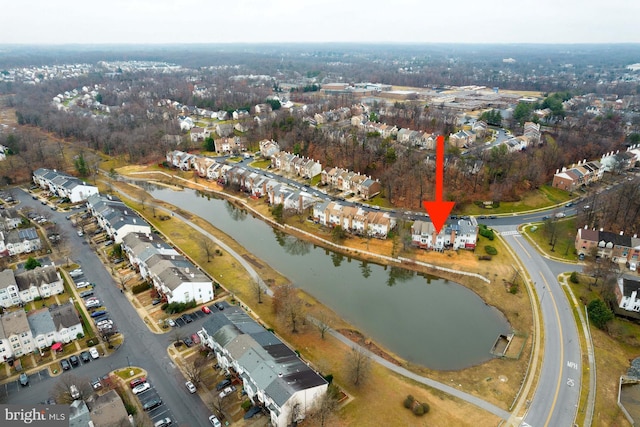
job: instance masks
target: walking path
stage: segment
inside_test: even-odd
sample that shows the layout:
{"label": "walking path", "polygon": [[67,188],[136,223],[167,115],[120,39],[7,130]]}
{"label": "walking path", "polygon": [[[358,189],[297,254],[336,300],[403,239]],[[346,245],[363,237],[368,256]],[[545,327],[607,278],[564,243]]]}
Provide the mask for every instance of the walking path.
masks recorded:
{"label": "walking path", "polygon": [[396,365],[388,361],[356,343],[346,337],[333,329],[327,330],[331,335],[350,347],[357,347],[371,359],[385,367],[397,373],[413,380],[461,399],[467,402],[475,405],[499,417],[504,420],[508,420],[511,415],[508,411],[502,409],[482,399],[445,384],[416,374],[406,369]]}

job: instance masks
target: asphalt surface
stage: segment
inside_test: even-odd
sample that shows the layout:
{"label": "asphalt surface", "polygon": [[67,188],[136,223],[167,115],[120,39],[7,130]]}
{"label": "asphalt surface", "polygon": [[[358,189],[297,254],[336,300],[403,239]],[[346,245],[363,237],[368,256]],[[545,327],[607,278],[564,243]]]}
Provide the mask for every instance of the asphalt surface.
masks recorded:
{"label": "asphalt surface", "polygon": [[[168,356],[167,349],[172,340],[170,333],[158,335],[154,334],[143,324],[134,308],[120,291],[119,287],[97,255],[87,242],[88,236],[79,237],[70,221],[65,218],[70,213],[47,210],[50,220],[56,222],[69,240],[70,258],[79,264],[88,280],[96,284],[94,291],[96,296],[101,300],[113,319],[117,319],[119,330],[124,336],[124,342],[118,350],[108,357],[103,357],[59,375],[68,375],[70,371],[76,376],[88,380],[104,375],[110,371],[128,366],[138,366],[146,370],[154,388],[179,425],[200,426],[205,425],[211,412],[196,395],[189,394],[184,385],[186,380]],[[29,386],[22,388],[6,385],[0,386],[0,401],[7,403],[35,403],[44,401],[49,397],[56,383],[55,378],[46,378],[38,381],[30,381]],[[28,206],[42,210],[42,205],[28,194],[17,190],[16,195],[22,206]],[[199,317],[195,321],[182,328],[181,333],[186,336],[200,330],[205,317]]]}
{"label": "asphalt surface", "polygon": [[558,273],[577,269],[562,263],[551,261],[541,256],[524,237],[515,232],[512,226],[501,226],[497,228],[516,254],[529,274],[540,300],[540,308],[542,316],[544,340],[544,356],[534,397],[529,404],[522,426],[572,426],[574,421],[580,396],[582,364],[580,341],[572,309],[557,278]]}

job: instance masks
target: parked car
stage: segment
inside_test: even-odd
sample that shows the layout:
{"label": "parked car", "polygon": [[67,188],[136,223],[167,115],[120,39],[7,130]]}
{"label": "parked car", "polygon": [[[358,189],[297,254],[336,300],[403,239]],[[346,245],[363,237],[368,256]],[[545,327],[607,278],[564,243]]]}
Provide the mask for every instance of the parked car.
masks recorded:
{"label": "parked car", "polygon": [[102,384],[100,378],[96,378],[96,379],[91,381],[90,383],[92,387],[94,390],[98,390],[98,389],[102,388]]}
{"label": "parked car", "polygon": [[77,230],[77,234],[79,237],[83,237],[84,233],[80,230],[78,232]]}
{"label": "parked car", "polygon": [[73,367],[78,366],[80,362],[79,363],[79,358],[75,355],[73,355],[69,357],[69,361]]}
{"label": "parked car", "polygon": [[85,304],[86,308],[96,308],[101,306],[101,302],[98,300],[89,300],[91,301],[86,301]]}
{"label": "parked car", "polygon": [[224,306],[219,302],[215,302],[217,303],[214,303],[214,306],[219,310],[224,310]]}
{"label": "parked car", "polygon": [[185,384],[185,385],[189,392],[193,394],[194,393],[197,391],[196,388],[196,387],[191,381],[187,381]]}
{"label": "parked car", "polygon": [[27,386],[29,383],[29,379],[27,374],[23,372],[23,373],[20,374],[19,378],[19,382],[21,386]]}
{"label": "parked car", "polygon": [[200,338],[197,333],[195,333],[191,335],[191,340],[192,340],[194,344],[200,344],[201,341]]}
{"label": "parked car", "polygon": [[130,381],[130,388],[135,388],[135,387],[144,383],[146,383],[146,379],[145,377],[141,377]]}
{"label": "parked car", "polygon": [[209,417],[209,421],[213,427],[222,427],[222,425],[221,423],[215,415],[210,415]]}
{"label": "parked car", "polygon": [[243,418],[245,419],[249,419],[261,412],[262,408],[261,407],[256,405],[257,406],[252,406],[245,414]]}
{"label": "parked car", "polygon": [[221,390],[226,387],[230,385],[231,385],[231,381],[227,379],[225,379],[216,385],[216,389],[219,390]]}
{"label": "parked car", "polygon": [[189,323],[193,322],[193,319],[191,315],[189,314],[184,314],[182,317],[182,319],[186,322],[184,323]]}
{"label": "parked car", "polygon": [[151,388],[150,384],[146,382],[145,382],[135,386],[132,390],[133,394],[137,395],[143,393]]}
{"label": "parked car", "polygon": [[166,417],[166,418],[159,420],[154,423],[154,427],[166,427],[171,426],[173,422],[172,421],[169,417]]}
{"label": "parked car", "polygon": [[78,295],[82,298],[86,298],[91,297],[94,295],[94,291],[93,290],[89,290],[87,291],[82,292]]}
{"label": "parked car", "polygon": [[144,411],[148,411],[157,407],[161,405],[162,404],[162,400],[159,398],[155,398],[150,400],[143,405],[143,409]]}
{"label": "parked car", "polygon": [[66,371],[67,370],[71,369],[71,365],[69,363],[66,359],[62,359],[60,362],[62,369]]}
{"label": "parked car", "polygon": [[229,395],[235,391],[236,391],[236,387],[232,385],[232,386],[227,387],[220,392],[219,395],[220,399],[224,398]]}
{"label": "parked car", "polygon": [[93,359],[97,359],[100,357],[99,353],[95,347],[91,347],[89,350],[89,352],[91,356]]}
{"label": "parked car", "polygon": [[183,339],[184,344],[188,347],[190,347],[194,345],[193,340],[192,342],[191,338],[188,337]]}
{"label": "parked car", "polygon": [[83,273],[83,271],[82,270],[78,268],[71,271],[69,273],[71,277],[78,277],[82,275]]}
{"label": "parked car", "polygon": [[109,240],[103,245],[106,247],[110,246],[114,244],[114,241],[113,240]]}
{"label": "parked car", "polygon": [[72,384],[69,388],[70,393],[72,398],[75,400],[79,399],[81,396],[80,392],[76,385],[74,384]]}
{"label": "parked car", "polygon": [[154,306],[159,304],[163,302],[162,301],[161,299],[153,299],[152,301],[152,305]]}
{"label": "parked car", "polygon": [[203,306],[201,310],[206,314],[210,314],[211,312],[211,311],[208,306]]}
{"label": "parked car", "polygon": [[107,312],[106,310],[99,310],[92,313],[91,312],[91,317],[94,318],[101,316],[108,313]]}
{"label": "parked car", "polygon": [[117,264],[124,262],[124,258],[117,258],[113,260],[112,263]]}
{"label": "parked car", "polygon": [[175,327],[176,325],[175,321],[172,319],[167,319],[167,324],[171,327]]}
{"label": "parked car", "polygon": [[88,351],[84,351],[80,353],[80,359],[81,359],[83,363],[87,363],[91,361],[91,357],[89,352]]}

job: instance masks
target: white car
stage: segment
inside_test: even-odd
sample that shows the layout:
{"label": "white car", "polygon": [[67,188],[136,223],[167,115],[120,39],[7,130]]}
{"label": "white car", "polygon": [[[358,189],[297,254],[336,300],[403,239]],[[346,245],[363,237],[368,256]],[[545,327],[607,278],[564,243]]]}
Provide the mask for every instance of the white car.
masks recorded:
{"label": "white car", "polygon": [[209,421],[213,427],[222,427],[221,423],[215,415],[210,415],[209,417]]}
{"label": "white car", "polygon": [[99,353],[95,347],[91,347],[89,350],[90,354],[93,359],[98,359],[100,357]]}
{"label": "white car", "polygon": [[132,391],[135,395],[140,394],[150,389],[151,387],[149,383],[145,382],[133,388]]}
{"label": "white car", "polygon": [[103,320],[97,323],[96,326],[99,327],[103,327],[109,325],[113,325],[113,321],[109,319],[107,320]]}
{"label": "white car", "polygon": [[227,387],[222,391],[218,394],[221,399],[229,395],[235,391],[236,389],[236,387],[232,385],[232,386]]}
{"label": "white car", "polygon": [[187,381],[185,384],[185,385],[189,392],[193,394],[194,393],[196,392],[196,388],[194,384],[190,381]]}
{"label": "white car", "polygon": [[69,273],[71,277],[78,277],[82,275],[83,273],[84,272],[80,269],[77,269],[70,271],[70,273]]}
{"label": "white car", "polygon": [[93,300],[87,301],[85,303],[86,308],[93,308],[98,307],[101,305],[100,301],[96,299],[97,300]]}

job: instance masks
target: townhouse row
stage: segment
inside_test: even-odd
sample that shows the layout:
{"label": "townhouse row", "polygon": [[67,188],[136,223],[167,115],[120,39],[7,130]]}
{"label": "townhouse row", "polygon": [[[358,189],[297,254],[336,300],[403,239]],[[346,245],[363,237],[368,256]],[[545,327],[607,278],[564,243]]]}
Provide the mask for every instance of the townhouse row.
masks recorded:
{"label": "townhouse row", "polygon": [[244,310],[236,306],[232,306],[212,313],[198,333],[203,344],[215,352],[218,364],[234,378],[242,381],[242,387],[253,404],[261,406],[268,412],[272,426],[285,427],[299,422],[315,409],[327,390],[328,382],[305,362],[273,333],[267,330],[250,317]]}
{"label": "townhouse row", "polygon": [[139,273],[143,279],[152,284],[164,301],[170,303],[175,302],[186,303],[194,299],[198,305],[214,299],[214,283],[191,262],[172,247],[153,234],[150,225],[115,196],[95,194],[87,199],[87,207],[100,226],[114,242],[121,245],[123,254],[127,256],[130,263]]}
{"label": "townhouse row", "polygon": [[40,298],[44,299],[64,292],[64,286],[62,277],[55,266],[42,266],[31,270],[18,272],[12,269],[6,269],[0,272],[0,305],[4,308],[25,304]]}
{"label": "townhouse row", "polygon": [[96,186],[89,185],[85,182],[75,177],[57,171],[44,168],[40,168],[33,172],[33,182],[41,188],[44,189],[61,198],[68,198],[71,203],[78,203],[87,199],[90,195],[97,194],[98,190]]}
{"label": "townhouse row", "polygon": [[595,252],[596,256],[608,259],[616,263],[623,264],[629,263],[637,266],[640,255],[640,240],[636,234],[632,236],[625,235],[623,232],[616,233],[600,230],[589,229],[585,227],[577,230],[574,244],[578,255],[587,256],[591,255]]}
{"label": "townhouse row", "polygon": [[0,318],[0,361],[6,361],[16,359],[24,355],[50,347],[55,343],[67,343],[84,336],[81,320],[72,302],[60,305],[55,305],[26,313],[23,309],[4,313]]}

